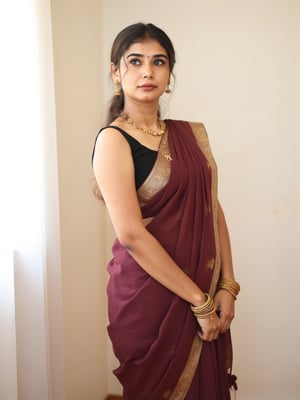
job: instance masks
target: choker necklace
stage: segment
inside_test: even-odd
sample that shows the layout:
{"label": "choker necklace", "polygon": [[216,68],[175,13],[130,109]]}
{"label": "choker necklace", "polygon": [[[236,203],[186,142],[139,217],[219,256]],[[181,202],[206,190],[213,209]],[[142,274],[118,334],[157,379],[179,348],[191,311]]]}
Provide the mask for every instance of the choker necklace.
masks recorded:
{"label": "choker necklace", "polygon": [[122,112],[119,115],[129,124],[133,126],[135,128],[141,131],[146,134],[153,136],[162,136],[166,131],[166,125],[162,120],[158,119],[159,128],[160,128],[159,132],[154,131],[150,129],[144,127],[140,125],[135,121],[129,117],[126,113]]}

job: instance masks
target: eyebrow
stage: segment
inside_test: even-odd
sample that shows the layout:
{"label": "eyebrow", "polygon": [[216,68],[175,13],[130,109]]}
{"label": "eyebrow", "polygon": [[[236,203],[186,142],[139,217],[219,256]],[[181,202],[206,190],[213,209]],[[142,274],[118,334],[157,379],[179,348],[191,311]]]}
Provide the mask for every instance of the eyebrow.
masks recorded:
{"label": "eyebrow", "polygon": [[[140,57],[142,58],[146,56],[140,53],[131,53],[125,58],[134,57]],[[159,58],[163,57],[167,59],[168,59],[168,56],[162,53],[158,53],[160,54],[156,54],[151,57],[154,58]]]}

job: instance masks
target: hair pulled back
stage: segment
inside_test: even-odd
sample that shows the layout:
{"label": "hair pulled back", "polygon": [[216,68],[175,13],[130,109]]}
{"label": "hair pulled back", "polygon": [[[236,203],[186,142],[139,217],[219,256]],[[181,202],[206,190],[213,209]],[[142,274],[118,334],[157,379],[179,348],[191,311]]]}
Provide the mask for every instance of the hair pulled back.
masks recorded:
{"label": "hair pulled back", "polygon": [[[111,63],[113,63],[115,68],[118,69],[122,58],[129,47],[134,43],[140,42],[148,38],[154,39],[164,48],[168,55],[169,61],[170,73],[172,73],[175,62],[175,51],[172,42],[165,32],[156,26],[150,23],[146,24],[142,23],[137,23],[129,26],[120,31],[113,43],[111,51]],[[107,124],[110,124],[120,113],[124,107],[124,95],[121,88],[121,93],[119,96],[113,95],[107,117]]]}

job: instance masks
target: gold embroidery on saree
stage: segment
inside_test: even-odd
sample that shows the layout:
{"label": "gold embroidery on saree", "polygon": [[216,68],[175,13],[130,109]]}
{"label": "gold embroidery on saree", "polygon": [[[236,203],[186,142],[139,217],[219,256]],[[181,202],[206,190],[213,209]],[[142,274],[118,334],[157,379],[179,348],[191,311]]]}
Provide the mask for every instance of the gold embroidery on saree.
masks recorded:
{"label": "gold embroidery on saree", "polygon": [[150,173],[146,179],[137,191],[140,206],[144,205],[145,203],[165,186],[169,180],[171,169],[171,163],[172,159],[169,151],[167,131],[162,137],[158,152],[156,161]]}
{"label": "gold embroidery on saree", "polygon": [[214,267],[215,262],[214,258],[212,258],[208,260],[206,266],[208,269],[213,269]]}
{"label": "gold embroidery on saree", "polygon": [[208,138],[207,133],[203,124],[194,122],[189,122],[198,144],[207,161],[208,166],[211,170],[212,178],[211,190],[212,204],[212,209],[214,230],[216,253],[214,268],[214,273],[210,289],[210,295],[214,297],[219,279],[221,267],[220,246],[219,242],[218,225],[218,207],[217,184],[218,186],[217,177],[217,167],[210,147]]}
{"label": "gold embroidery on saree", "polygon": [[[218,223],[217,219],[218,213],[217,184],[217,168],[209,143],[207,134],[204,125],[200,123],[189,122],[198,144],[207,161],[207,166],[211,172],[211,177],[212,181],[211,186],[212,208],[208,214],[212,213],[214,230],[216,253],[214,261],[214,269],[213,276],[209,292],[213,298],[216,291],[220,273],[221,265],[220,248],[218,230]],[[190,352],[189,357],[182,373],[170,399],[171,400],[184,400],[189,389],[197,367],[200,358],[203,342],[196,333],[196,335]],[[211,267],[212,263],[210,261],[208,267]]]}
{"label": "gold embroidery on saree", "polygon": [[189,356],[188,360],[183,371],[173,392],[169,400],[182,400],[185,398],[190,386],[199,361],[200,356],[203,342],[197,334],[194,339]]}

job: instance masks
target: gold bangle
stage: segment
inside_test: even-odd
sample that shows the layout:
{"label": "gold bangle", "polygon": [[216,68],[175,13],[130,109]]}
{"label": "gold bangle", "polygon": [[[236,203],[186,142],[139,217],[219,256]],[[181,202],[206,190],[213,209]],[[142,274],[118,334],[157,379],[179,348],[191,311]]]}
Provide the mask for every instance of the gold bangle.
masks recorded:
{"label": "gold bangle", "polygon": [[233,296],[236,301],[237,297],[237,296],[234,291],[233,292],[230,288],[226,287],[221,287],[218,289],[222,289],[227,291]]}
{"label": "gold bangle", "polygon": [[193,312],[200,312],[208,308],[210,305],[212,301],[212,300],[209,294],[205,293],[204,294],[204,295],[206,299],[203,303],[197,306],[191,305],[191,308]]}
{"label": "gold bangle", "polygon": [[215,314],[216,311],[214,306],[213,309],[209,312],[205,314],[200,314],[194,313],[195,317],[201,319],[207,319],[211,317],[211,316]]}
{"label": "gold bangle", "polygon": [[194,314],[197,318],[208,318],[215,313],[215,308],[214,303],[212,299],[209,294],[205,293],[206,299],[206,301],[202,304],[197,306],[191,305],[191,308]]}
{"label": "gold bangle", "polygon": [[222,289],[226,290],[231,293],[235,300],[240,291],[240,286],[238,282],[237,282],[233,279],[222,279],[219,284],[218,287],[219,290]]}

